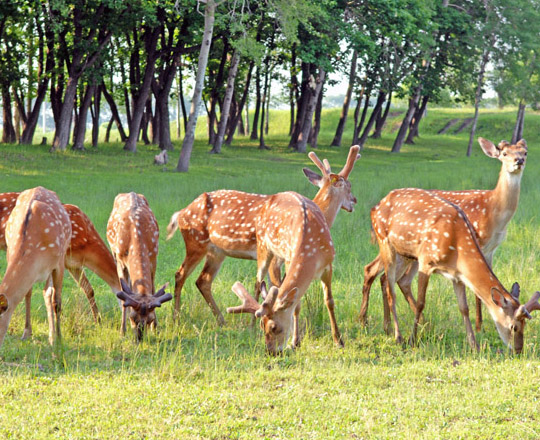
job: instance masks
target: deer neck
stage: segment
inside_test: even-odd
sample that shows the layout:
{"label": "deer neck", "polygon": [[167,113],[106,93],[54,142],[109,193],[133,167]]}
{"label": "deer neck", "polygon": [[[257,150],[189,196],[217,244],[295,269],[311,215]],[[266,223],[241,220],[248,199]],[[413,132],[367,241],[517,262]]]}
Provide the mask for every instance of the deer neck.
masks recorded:
{"label": "deer neck", "polygon": [[327,224],[329,228],[331,228],[339,211],[341,208],[341,199],[331,196],[329,188],[327,186],[323,186],[318,192],[313,200],[314,203],[319,207],[325,218]]}
{"label": "deer neck", "polygon": [[512,217],[516,211],[519,199],[522,173],[509,173],[503,169],[502,169],[500,173],[498,182],[496,187],[493,191],[492,206],[492,211],[495,219],[500,219],[497,223],[502,224],[505,226]]}

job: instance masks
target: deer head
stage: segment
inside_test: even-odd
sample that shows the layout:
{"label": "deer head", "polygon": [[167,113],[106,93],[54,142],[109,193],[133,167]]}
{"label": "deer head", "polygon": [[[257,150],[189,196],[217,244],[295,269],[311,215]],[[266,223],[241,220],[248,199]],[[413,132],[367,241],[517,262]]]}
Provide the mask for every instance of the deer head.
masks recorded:
{"label": "deer head", "polygon": [[273,286],[267,292],[265,283],[261,282],[261,293],[264,299],[263,303],[259,304],[248,292],[246,288],[238,281],[232,286],[232,290],[242,301],[242,305],[234,307],[227,308],[228,313],[252,313],[256,318],[260,318],[260,326],[264,333],[267,352],[272,355],[277,355],[282,352],[291,332],[294,307],[290,307],[294,302],[294,298],[298,291],[296,287],[290,290],[284,295],[278,296],[279,291],[277,287]]}
{"label": "deer head", "polygon": [[499,159],[503,165],[503,169],[510,174],[521,174],[525,166],[527,155],[527,146],[526,141],[522,139],[513,145],[508,142],[503,140],[496,146],[490,141],[479,136],[478,140],[483,151],[489,157]]}
{"label": "deer head", "polygon": [[[321,188],[313,201],[324,211],[327,204],[333,203],[337,203],[336,213],[340,208],[352,213],[357,200],[351,192],[351,185],[348,179],[356,161],[361,156],[358,153],[360,147],[356,145],[350,148],[346,164],[340,172],[336,174],[332,172],[329,162],[325,159],[321,161],[314,152],[310,152],[308,156],[319,169],[322,174],[322,176],[314,172],[307,168],[303,168],[303,172],[312,184]],[[333,223],[333,219],[329,224]]]}
{"label": "deer head", "polygon": [[530,313],[540,309],[540,305],[539,301],[540,296],[540,292],[535,292],[526,304],[519,304],[520,285],[517,282],[513,284],[509,297],[493,286],[491,290],[492,301],[500,308],[494,312],[500,315],[495,322],[497,330],[504,343],[514,350],[519,355],[523,348],[524,331],[525,325],[527,320],[532,318]]}
{"label": "deer head", "polygon": [[132,311],[129,315],[131,326],[136,332],[138,341],[141,341],[146,327],[154,326],[156,319],[155,308],[160,307],[164,303],[172,299],[172,295],[164,291],[168,287],[168,283],[164,284],[154,295],[142,295],[134,292],[128,284],[121,278],[122,291],[117,292],[117,297],[123,301],[123,307],[130,307]]}

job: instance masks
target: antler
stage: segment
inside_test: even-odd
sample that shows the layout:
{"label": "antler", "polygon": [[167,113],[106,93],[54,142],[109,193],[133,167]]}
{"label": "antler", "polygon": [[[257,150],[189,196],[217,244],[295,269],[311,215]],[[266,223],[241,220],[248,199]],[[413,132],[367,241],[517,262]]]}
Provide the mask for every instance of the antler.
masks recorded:
{"label": "antler", "polygon": [[167,282],[153,295],[154,301],[152,301],[151,306],[151,307],[156,308],[154,307],[159,307],[164,303],[168,301],[172,300],[172,296],[170,293],[166,293],[165,290],[169,286],[169,282]]}
{"label": "antler", "polygon": [[353,168],[356,160],[360,158],[360,156],[358,153],[360,149],[359,145],[355,145],[350,148],[346,164],[343,168],[338,174],[344,178],[347,179]]}
{"label": "antler", "polygon": [[277,298],[279,290],[276,286],[272,286],[267,294],[265,285],[263,290],[265,290],[264,295],[265,300],[258,310],[256,311],[255,316],[259,318],[265,315],[268,315],[273,308]]}
{"label": "antler", "polygon": [[[313,162],[321,171],[323,174],[323,176],[328,176],[330,173],[330,168],[328,165],[328,170],[325,166],[320,160],[316,154],[316,153],[312,151],[308,155],[308,156]],[[325,162],[328,163],[328,161]]]}
{"label": "antler", "polygon": [[250,313],[255,314],[261,307],[257,301],[249,294],[247,290],[243,285],[243,284],[238,281],[232,286],[232,290],[242,301],[242,305],[234,307],[227,308],[227,313]]}
{"label": "antler", "polygon": [[539,301],[540,297],[540,292],[536,291],[533,295],[525,305],[525,308],[530,312],[537,310],[540,310],[540,305]]}

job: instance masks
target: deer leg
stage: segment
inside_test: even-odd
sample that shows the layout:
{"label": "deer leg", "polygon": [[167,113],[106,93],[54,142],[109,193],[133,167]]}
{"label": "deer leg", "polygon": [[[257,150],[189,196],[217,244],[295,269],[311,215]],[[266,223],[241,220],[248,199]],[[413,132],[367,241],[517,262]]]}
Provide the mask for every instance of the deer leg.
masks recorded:
{"label": "deer leg", "polygon": [[386,292],[387,292],[387,278],[384,271],[380,278],[380,282],[382,295],[383,309],[383,328],[385,333],[389,335],[390,333],[391,313]]}
{"label": "deer leg", "polygon": [[362,298],[361,311],[360,309],[359,320],[364,327],[367,323],[367,314],[369,303],[369,298],[371,287],[374,281],[379,274],[383,271],[383,266],[379,254],[374,260],[364,267],[364,280],[362,292],[363,297]]}
{"label": "deer leg", "polygon": [[[276,264],[278,265],[278,272],[279,270],[279,263],[272,253],[268,251],[264,245],[260,244],[257,247],[257,274],[255,288],[255,299],[258,303],[260,297],[261,289],[261,284],[265,277],[269,272],[270,266]],[[257,319],[253,315],[251,323],[251,327],[254,327]],[[273,270],[274,274],[270,276],[275,275],[275,268]],[[278,287],[281,283],[281,280],[278,285]]]}
{"label": "deer leg", "polygon": [[425,304],[425,297],[430,275],[425,272],[420,270],[418,274],[418,296],[416,302],[416,310],[412,333],[410,339],[409,343],[412,345],[416,344],[417,338],[417,330],[418,326]]}
{"label": "deer leg", "polygon": [[292,347],[297,349],[300,345],[301,341],[300,333],[300,329],[299,316],[301,308],[301,303],[300,304],[299,302],[295,308],[293,318],[293,336]]}
{"label": "deer leg", "polygon": [[479,347],[476,340],[469,317],[469,310],[466,295],[465,285],[463,283],[454,281],[453,283],[454,291],[456,295],[459,309],[463,317],[464,322],[466,328],[467,340],[470,346],[474,349],[478,351]]}
{"label": "deer leg", "polygon": [[281,273],[281,267],[283,264],[283,260],[279,258],[275,257],[274,257],[271,262],[268,270],[268,274],[270,279],[271,284],[278,287],[280,286],[282,282]]}
{"label": "deer leg", "polygon": [[61,292],[62,288],[64,267],[62,261],[62,265],[54,269],[53,270],[46,283],[46,287],[43,294],[47,311],[49,326],[49,342],[52,346],[57,342],[61,341],[60,321],[61,307]]}
{"label": "deer leg", "polygon": [[32,335],[31,316],[31,304],[32,288],[30,288],[30,290],[26,293],[25,298],[25,326],[21,340],[25,340],[29,339]]}
{"label": "deer leg", "polygon": [[206,247],[202,247],[200,243],[195,241],[187,234],[183,234],[186,247],[186,257],[175,275],[174,309],[173,316],[173,321],[175,321],[179,318],[181,299],[181,292],[186,280],[207,253]]}
{"label": "deer leg", "polygon": [[416,301],[413,295],[411,286],[414,278],[418,271],[418,264],[415,260],[414,262],[409,261],[405,262],[403,262],[405,270],[403,274],[397,281],[398,285],[410,307],[413,314],[416,314]]}
{"label": "deer leg", "polygon": [[196,285],[211,309],[217,321],[220,326],[224,325],[225,321],[222,314],[217,305],[212,295],[211,289],[212,283],[220,268],[224,260],[225,256],[224,254],[216,254],[212,253],[207,255],[206,261],[203,269],[196,282]]}
{"label": "deer leg", "polygon": [[338,328],[335,316],[334,309],[334,300],[332,294],[331,288],[332,270],[331,266],[325,270],[322,275],[321,280],[324,292],[325,302],[329,315],[332,332],[333,339],[335,343],[339,345],[340,347],[344,347],[344,343]]}
{"label": "deer leg", "polygon": [[386,270],[386,281],[385,285],[386,289],[386,295],[388,303],[389,308],[392,314],[394,323],[394,333],[395,339],[398,344],[402,344],[403,340],[399,327],[399,324],[397,315],[395,299],[396,299],[394,287],[395,281],[395,265],[391,265]]}
{"label": "deer leg", "polygon": [[95,322],[100,324],[101,320],[95,299],[95,294],[93,289],[82,268],[78,267],[69,267],[68,270],[81,289],[83,290],[87,297],[92,313]]}
{"label": "deer leg", "polygon": [[[123,337],[126,333],[127,315],[128,310],[126,309],[128,308],[123,306],[123,301],[118,299],[121,309],[122,313],[121,322],[121,334]],[[119,280],[124,280],[129,285],[129,274],[126,267],[125,269],[122,264],[115,258],[117,262],[117,272]]]}

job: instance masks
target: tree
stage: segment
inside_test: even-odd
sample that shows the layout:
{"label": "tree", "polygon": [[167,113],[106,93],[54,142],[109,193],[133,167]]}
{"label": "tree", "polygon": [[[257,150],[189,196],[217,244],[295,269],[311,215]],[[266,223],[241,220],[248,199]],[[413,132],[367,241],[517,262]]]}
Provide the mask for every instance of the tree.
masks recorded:
{"label": "tree", "polygon": [[179,160],[176,169],[179,172],[188,172],[190,159],[195,137],[195,130],[198,117],[198,112],[201,101],[205,75],[212,38],[215,19],[215,14],[217,5],[214,0],[207,0],[205,5],[204,22],[204,30],[201,48],[199,55],[195,84],[186,132],[183,142]]}

